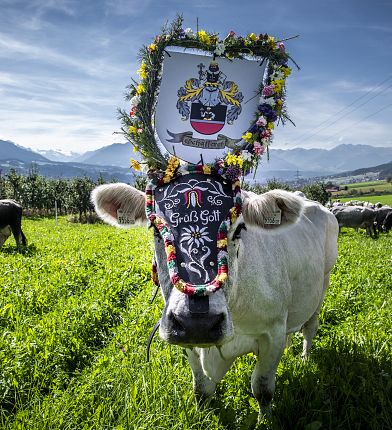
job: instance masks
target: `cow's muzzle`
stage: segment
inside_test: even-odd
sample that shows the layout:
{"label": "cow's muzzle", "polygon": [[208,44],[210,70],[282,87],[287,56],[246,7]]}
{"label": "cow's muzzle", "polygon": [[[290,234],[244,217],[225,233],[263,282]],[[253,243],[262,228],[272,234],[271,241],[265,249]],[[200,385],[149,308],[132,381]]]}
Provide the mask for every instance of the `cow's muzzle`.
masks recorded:
{"label": "cow's muzzle", "polygon": [[222,308],[210,303],[211,300],[216,293],[210,297],[206,296],[202,297],[190,296],[186,296],[181,306],[177,306],[172,309],[167,309],[164,313],[161,321],[160,336],[165,340],[170,343],[189,347],[194,346],[205,347],[222,344],[231,337],[233,332],[231,320],[226,309]]}

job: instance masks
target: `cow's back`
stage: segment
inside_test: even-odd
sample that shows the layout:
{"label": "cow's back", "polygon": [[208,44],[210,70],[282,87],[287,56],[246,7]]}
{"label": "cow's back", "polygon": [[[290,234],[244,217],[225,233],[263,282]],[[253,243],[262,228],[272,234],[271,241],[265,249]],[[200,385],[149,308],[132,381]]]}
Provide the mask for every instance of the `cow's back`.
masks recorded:
{"label": "cow's back", "polygon": [[375,210],[366,207],[358,206],[348,206],[341,208],[337,208],[333,212],[340,226],[352,228],[365,228],[368,226],[372,225],[375,220],[376,216]]}
{"label": "cow's back", "polygon": [[6,199],[4,200],[0,200],[0,229],[13,224],[17,220],[21,218],[22,214],[22,207],[16,202],[12,200]]}
{"label": "cow's back", "polygon": [[273,320],[280,319],[287,321],[288,332],[297,329],[310,318],[319,305],[324,293],[324,280],[336,261],[338,226],[334,215],[316,202],[304,201],[305,209],[299,221],[291,227],[283,228],[281,232],[267,232],[255,227],[249,227],[241,235],[242,240],[237,249],[232,249],[229,255],[238,252],[237,265],[234,269],[230,290],[229,301],[233,319],[241,331],[249,333],[253,326],[256,331],[263,327],[270,327]]}

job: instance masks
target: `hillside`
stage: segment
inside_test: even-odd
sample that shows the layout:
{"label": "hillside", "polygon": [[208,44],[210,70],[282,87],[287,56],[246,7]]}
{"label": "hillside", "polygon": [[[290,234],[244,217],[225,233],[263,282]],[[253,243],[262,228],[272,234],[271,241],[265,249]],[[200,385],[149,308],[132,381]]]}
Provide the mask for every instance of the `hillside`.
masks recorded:
{"label": "hillside", "polygon": [[11,168],[15,168],[20,174],[28,174],[33,164],[38,168],[39,174],[51,178],[69,178],[87,176],[94,180],[101,176],[108,182],[115,180],[120,182],[133,183],[134,181],[134,172],[129,168],[127,169],[119,167],[109,166],[100,166],[69,162],[67,163],[63,162],[39,161],[35,161],[26,163],[18,160],[0,160],[0,169],[3,174],[8,172]]}
{"label": "hillside", "polygon": [[89,151],[81,155],[75,159],[75,161],[83,163],[99,165],[109,165],[122,167],[126,168],[129,167],[129,158],[136,158],[131,146],[129,143],[115,143],[93,151]]}
{"label": "hillside", "polygon": [[27,174],[31,168],[32,164],[36,165],[40,174],[47,177],[56,178],[72,178],[78,176],[88,176],[95,180],[101,175],[107,181],[111,181],[115,180],[130,183],[134,183],[134,172],[129,168],[110,165],[102,165],[74,162],[68,162],[52,161],[39,154],[27,148],[19,146],[12,142],[8,141],[0,140],[0,171],[5,175],[11,168],[15,168],[19,173]]}
{"label": "hillside", "polygon": [[375,166],[364,168],[357,169],[352,171],[344,172],[334,175],[331,176],[331,178],[342,177],[353,176],[364,175],[370,173],[379,173],[379,179],[385,179],[389,176],[392,175],[392,160],[391,162],[382,164]]}

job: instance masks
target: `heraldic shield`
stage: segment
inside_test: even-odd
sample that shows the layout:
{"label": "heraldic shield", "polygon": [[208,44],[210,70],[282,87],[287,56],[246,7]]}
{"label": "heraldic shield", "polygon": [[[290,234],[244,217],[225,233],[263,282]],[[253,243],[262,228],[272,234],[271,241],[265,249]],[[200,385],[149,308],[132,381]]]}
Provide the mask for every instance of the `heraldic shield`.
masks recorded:
{"label": "heraldic shield", "polygon": [[175,47],[168,47],[165,51],[162,69],[162,77],[157,102],[155,117],[155,130],[159,141],[168,152],[189,163],[199,163],[201,154],[204,162],[211,163],[229,150],[234,148],[253,119],[258,103],[259,86],[263,79],[266,62],[257,57],[230,60],[220,57],[214,59],[212,53],[198,50]]}

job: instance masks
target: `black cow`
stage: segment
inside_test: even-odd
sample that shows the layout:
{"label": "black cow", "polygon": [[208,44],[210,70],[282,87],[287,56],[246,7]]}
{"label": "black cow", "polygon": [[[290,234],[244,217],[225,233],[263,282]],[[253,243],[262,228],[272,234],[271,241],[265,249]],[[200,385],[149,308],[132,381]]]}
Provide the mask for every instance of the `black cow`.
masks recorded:
{"label": "black cow", "polygon": [[27,243],[25,236],[22,231],[21,227],[22,213],[22,206],[13,200],[0,200],[0,245],[1,247],[11,234],[13,234],[18,247],[22,243],[25,247]]}
{"label": "black cow", "polygon": [[385,232],[389,232],[389,231],[392,227],[392,211],[388,213],[384,220],[383,225],[383,229]]}
{"label": "black cow", "polygon": [[376,217],[376,210],[360,206],[337,206],[339,207],[332,208],[332,212],[335,216],[338,222],[339,226],[339,231],[341,227],[354,228],[357,232],[359,228],[365,228],[367,233],[372,237],[376,237],[377,232],[374,224]]}
{"label": "black cow", "polygon": [[384,206],[376,209],[376,222],[377,228],[380,234],[383,230],[383,225],[384,221],[388,214],[392,212],[392,208]]}

